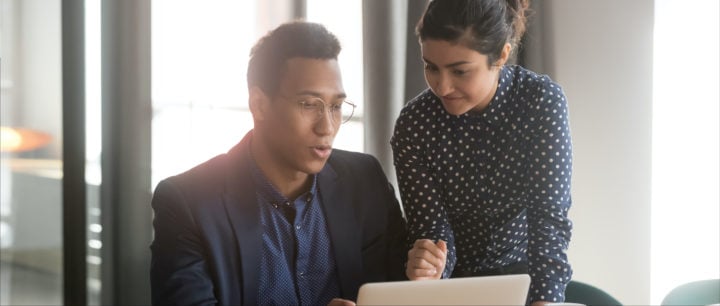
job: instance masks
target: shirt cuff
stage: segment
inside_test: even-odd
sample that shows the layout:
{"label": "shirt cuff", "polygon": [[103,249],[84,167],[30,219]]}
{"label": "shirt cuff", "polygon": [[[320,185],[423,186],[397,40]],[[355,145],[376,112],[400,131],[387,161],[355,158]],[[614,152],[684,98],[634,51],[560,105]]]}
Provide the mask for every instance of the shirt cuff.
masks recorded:
{"label": "shirt cuff", "polygon": [[565,296],[566,283],[562,282],[553,281],[548,279],[538,279],[531,282],[530,290],[528,296],[528,304],[537,301],[564,302]]}

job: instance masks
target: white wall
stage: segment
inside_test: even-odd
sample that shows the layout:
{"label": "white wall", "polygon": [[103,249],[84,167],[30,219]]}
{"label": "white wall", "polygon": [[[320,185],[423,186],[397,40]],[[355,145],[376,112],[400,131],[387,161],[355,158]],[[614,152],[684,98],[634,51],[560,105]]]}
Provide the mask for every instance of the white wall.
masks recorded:
{"label": "white wall", "polygon": [[575,225],[568,255],[575,270],[574,279],[592,284],[605,290],[625,304],[646,305],[650,304],[650,237],[652,93],[653,0],[572,0],[546,0],[547,18],[544,25],[549,34],[543,44],[550,47],[550,57],[545,67],[564,88],[569,102],[572,138],[574,147],[573,204],[570,215]]}

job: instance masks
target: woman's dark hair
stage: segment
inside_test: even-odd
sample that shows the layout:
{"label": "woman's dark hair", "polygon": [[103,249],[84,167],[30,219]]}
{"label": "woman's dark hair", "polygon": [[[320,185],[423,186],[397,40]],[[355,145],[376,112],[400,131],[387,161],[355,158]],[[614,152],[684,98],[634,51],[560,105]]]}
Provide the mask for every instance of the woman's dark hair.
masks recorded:
{"label": "woman's dark hair", "polygon": [[510,43],[515,50],[525,30],[526,18],[526,11],[529,6],[529,0],[431,0],[416,27],[416,33],[421,41],[428,39],[438,39],[461,44],[480,53],[488,56],[488,64],[492,65],[499,58],[505,43]]}
{"label": "woman's dark hair", "polygon": [[338,39],[323,26],[319,24],[302,21],[293,21],[281,25],[267,34],[259,40],[251,50],[247,73],[248,87],[257,86],[270,96],[277,94],[282,76],[285,72],[287,59],[296,58],[327,59],[336,59],[341,49]]}

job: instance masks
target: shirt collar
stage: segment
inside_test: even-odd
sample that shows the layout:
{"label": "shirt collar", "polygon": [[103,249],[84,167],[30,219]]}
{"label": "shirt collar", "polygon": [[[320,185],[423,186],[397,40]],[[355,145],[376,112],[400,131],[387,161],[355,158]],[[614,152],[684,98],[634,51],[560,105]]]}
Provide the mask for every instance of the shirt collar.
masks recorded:
{"label": "shirt collar", "polygon": [[[503,65],[499,74],[499,79],[496,91],[488,107],[480,114],[476,116],[483,119],[490,124],[494,126],[498,126],[502,124],[506,115],[507,106],[507,102],[510,98],[511,92],[505,91],[513,85],[512,70],[510,67]],[[467,113],[469,117],[474,115]]]}
{"label": "shirt collar", "polygon": [[[257,193],[275,208],[292,205],[294,200],[290,200],[280,193],[276,187],[272,184],[262,171],[253,158],[250,158],[249,161],[251,173],[252,178],[255,184]],[[306,202],[310,202],[316,193],[317,187],[317,175],[312,175],[312,184],[310,190],[299,197],[305,197]],[[248,153],[250,151],[248,145]]]}

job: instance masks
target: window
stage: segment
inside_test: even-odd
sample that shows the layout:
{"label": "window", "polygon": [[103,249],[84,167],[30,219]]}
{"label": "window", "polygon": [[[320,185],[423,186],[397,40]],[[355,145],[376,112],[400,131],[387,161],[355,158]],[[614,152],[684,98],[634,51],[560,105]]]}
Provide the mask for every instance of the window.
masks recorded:
{"label": "window", "polygon": [[218,154],[224,153],[240,140],[253,126],[247,103],[247,90],[245,76],[249,51],[256,38],[257,19],[255,1],[213,1],[211,6],[206,1],[190,0],[179,1],[170,0],[154,0],[152,4],[152,97],[153,103],[152,142],[152,188],[162,179],[184,171]]}
{"label": "window", "polygon": [[[358,0],[341,1],[325,0],[307,0],[307,20],[325,25],[329,31],[336,35],[340,41],[342,49],[338,59],[341,70],[344,86],[349,100],[358,105],[351,121],[342,125],[335,139],[334,147],[354,151],[362,152],[364,148],[363,115],[364,117],[363,96],[363,64],[362,1]],[[344,12],[342,15],[337,12]]]}
{"label": "window", "polygon": [[652,177],[651,304],[660,304],[664,296],[673,288],[684,283],[709,278],[720,278],[720,224],[719,171],[720,107],[720,97],[717,85],[720,81],[718,57],[720,6],[716,0],[677,1],[655,0],[653,138]]}
{"label": "window", "polygon": [[[154,0],[152,10],[152,66],[153,121],[152,184],[153,188],[161,179],[184,171],[231,148],[254,126],[247,102],[246,73],[250,50],[258,38],[281,23],[291,19],[291,1],[217,1],[187,0]],[[362,45],[361,4],[359,0],[347,1],[308,0],[307,4],[308,20],[324,24],[340,38],[343,48],[339,59],[348,99],[359,105],[352,121],[343,125],[335,141],[335,147],[350,150],[363,151],[362,102]],[[341,15],[336,13],[341,10],[354,13]]]}

